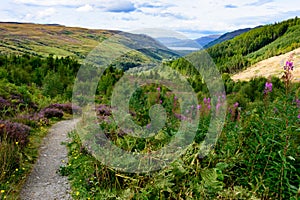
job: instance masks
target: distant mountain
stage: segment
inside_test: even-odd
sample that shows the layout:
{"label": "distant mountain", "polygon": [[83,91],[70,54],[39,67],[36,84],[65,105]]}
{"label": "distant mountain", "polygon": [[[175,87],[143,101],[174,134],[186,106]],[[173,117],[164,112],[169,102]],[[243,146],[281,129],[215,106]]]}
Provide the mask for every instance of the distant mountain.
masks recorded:
{"label": "distant mountain", "polygon": [[204,46],[210,42],[215,40],[221,36],[219,35],[208,35],[210,36],[205,36],[194,40],[190,39],[181,39],[174,37],[164,37],[156,38],[157,40],[166,46],[172,48],[174,47],[179,48],[181,47],[186,49],[189,48],[195,50],[200,49]]}
{"label": "distant mountain", "polygon": [[241,29],[233,31],[234,32],[229,32],[222,35],[216,39],[211,41],[204,45],[203,44],[204,48],[208,48],[215,45],[228,40],[233,39],[233,38],[242,34],[251,30],[251,28],[244,28],[246,29]]}
{"label": "distant mountain", "polygon": [[88,29],[72,27],[68,27],[57,24],[48,24],[44,25],[27,23],[9,22],[10,23],[0,22],[0,50],[1,54],[23,54],[36,55],[44,57],[48,56],[50,54],[60,57],[71,56],[81,60],[85,59],[90,52],[102,42],[111,37],[115,37],[116,42],[111,42],[108,52],[102,52],[101,55],[106,60],[112,57],[111,50],[121,53],[129,49],[128,55],[122,57],[124,62],[125,57],[129,63],[127,66],[133,66],[138,65],[139,62],[150,62],[166,59],[177,56],[177,54],[152,38],[148,36],[140,34],[134,34],[118,31],[106,30]]}
{"label": "distant mountain", "polygon": [[169,48],[181,48],[179,47],[186,48],[195,49],[199,50],[201,47],[196,41],[189,39],[181,39],[174,37],[160,37],[155,39],[157,40],[164,45]]}
{"label": "distant mountain", "polygon": [[195,40],[199,45],[203,47],[209,43],[219,38],[221,35],[208,35],[210,36],[205,36],[197,39]]}

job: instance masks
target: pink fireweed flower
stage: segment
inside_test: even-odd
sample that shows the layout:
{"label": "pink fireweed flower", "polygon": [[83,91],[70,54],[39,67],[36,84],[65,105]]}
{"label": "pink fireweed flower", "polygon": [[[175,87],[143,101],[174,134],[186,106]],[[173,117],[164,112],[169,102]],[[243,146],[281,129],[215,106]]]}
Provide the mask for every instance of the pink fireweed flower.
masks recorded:
{"label": "pink fireweed flower", "polygon": [[239,104],[237,101],[235,104],[234,102],[234,108],[238,108]]}
{"label": "pink fireweed flower", "polygon": [[300,113],[298,116],[298,119],[300,119]]}
{"label": "pink fireweed flower", "polygon": [[161,90],[160,86],[159,88],[158,86],[157,91],[160,92]]}
{"label": "pink fireweed flower", "polygon": [[272,92],[272,83],[268,82],[265,83],[265,88],[264,93],[266,94]]}
{"label": "pink fireweed flower", "polygon": [[217,103],[216,108],[217,113],[218,112],[221,106],[221,103]]}
{"label": "pink fireweed flower", "polygon": [[151,123],[150,123],[146,125],[146,128],[149,129],[151,128]]}
{"label": "pink fireweed flower", "polygon": [[197,109],[200,110],[202,106],[199,104],[198,106],[197,104]]}
{"label": "pink fireweed flower", "polygon": [[161,104],[164,102],[161,100],[158,102]]}
{"label": "pink fireweed flower", "polygon": [[296,99],[295,102],[296,102],[296,106],[299,107],[300,107],[300,99]]}
{"label": "pink fireweed flower", "polygon": [[284,67],[284,70],[289,70],[287,71],[293,70],[294,66],[293,67],[293,62],[288,60],[287,62],[286,60],[286,63]]}

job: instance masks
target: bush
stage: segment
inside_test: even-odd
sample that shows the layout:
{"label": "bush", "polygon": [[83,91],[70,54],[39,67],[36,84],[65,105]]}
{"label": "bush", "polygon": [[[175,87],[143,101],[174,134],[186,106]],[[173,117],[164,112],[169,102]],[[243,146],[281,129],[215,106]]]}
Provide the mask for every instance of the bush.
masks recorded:
{"label": "bush", "polygon": [[22,123],[31,127],[36,127],[34,128],[44,125],[49,125],[49,119],[47,119],[44,115],[44,113],[40,112],[41,113],[27,114],[18,116],[13,120],[20,123]]}
{"label": "bush", "polygon": [[55,103],[57,104],[52,104],[47,107],[48,108],[61,110],[62,111],[69,114],[74,114],[72,113],[80,114],[82,111],[81,107],[80,107],[76,105],[70,104],[72,103],[63,104]]}
{"label": "bush", "polygon": [[25,146],[28,142],[28,138],[30,131],[31,130],[29,126],[19,123],[18,123],[7,121],[0,120],[0,138],[2,139],[6,138],[14,141],[19,143],[20,145]]}
{"label": "bush", "polygon": [[44,116],[45,117],[49,119],[50,118],[56,117],[58,118],[62,118],[63,116],[63,112],[60,110],[53,108],[47,108],[41,111],[43,112],[41,112]]}

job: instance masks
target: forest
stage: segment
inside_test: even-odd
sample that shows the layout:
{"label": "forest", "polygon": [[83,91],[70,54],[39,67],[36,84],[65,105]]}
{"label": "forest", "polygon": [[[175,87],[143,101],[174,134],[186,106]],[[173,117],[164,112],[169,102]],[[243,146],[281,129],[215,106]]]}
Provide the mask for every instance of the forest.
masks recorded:
{"label": "forest", "polygon": [[296,18],[287,20],[282,22],[263,26],[260,26],[240,35],[232,39],[215,45],[207,49],[207,51],[211,56],[221,72],[230,73],[234,73],[242,70],[262,60],[278,55],[292,51],[294,49],[299,47],[299,43],[300,39],[299,37],[300,23],[300,19],[296,17]]}

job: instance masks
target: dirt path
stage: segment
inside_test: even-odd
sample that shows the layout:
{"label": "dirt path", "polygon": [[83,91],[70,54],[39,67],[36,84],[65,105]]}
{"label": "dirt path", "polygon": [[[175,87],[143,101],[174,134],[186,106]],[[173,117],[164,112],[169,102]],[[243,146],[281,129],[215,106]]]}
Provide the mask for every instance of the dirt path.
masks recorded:
{"label": "dirt path", "polygon": [[67,134],[74,129],[75,125],[79,120],[75,119],[73,120],[68,120],[59,122],[50,129],[48,134],[45,138],[43,143],[40,149],[40,155],[32,172],[29,176],[21,192],[20,197],[21,199],[30,200],[59,200],[72,199],[70,194],[70,186],[67,177],[62,177],[57,172],[61,165],[65,165],[67,162],[67,148],[61,143],[67,141]]}

